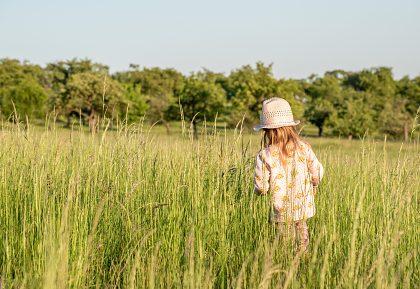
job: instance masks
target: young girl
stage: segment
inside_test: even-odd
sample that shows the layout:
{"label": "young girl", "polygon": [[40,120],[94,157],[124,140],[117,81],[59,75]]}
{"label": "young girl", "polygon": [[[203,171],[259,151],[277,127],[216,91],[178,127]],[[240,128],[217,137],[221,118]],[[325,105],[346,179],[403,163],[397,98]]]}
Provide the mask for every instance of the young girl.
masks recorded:
{"label": "young girl", "polygon": [[272,193],[273,208],[271,217],[271,221],[278,224],[284,229],[289,229],[292,225],[297,233],[300,243],[300,250],[306,251],[309,241],[308,227],[305,220],[315,215],[315,207],[314,198],[315,190],[323,176],[323,167],[316,157],[309,144],[300,138],[294,127],[300,122],[294,120],[290,105],[286,100],[279,98],[272,98],[263,102],[262,112],[259,125],[253,128],[257,131],[264,128],[264,148],[257,154],[256,161],[254,183],[256,192],[263,195]]}

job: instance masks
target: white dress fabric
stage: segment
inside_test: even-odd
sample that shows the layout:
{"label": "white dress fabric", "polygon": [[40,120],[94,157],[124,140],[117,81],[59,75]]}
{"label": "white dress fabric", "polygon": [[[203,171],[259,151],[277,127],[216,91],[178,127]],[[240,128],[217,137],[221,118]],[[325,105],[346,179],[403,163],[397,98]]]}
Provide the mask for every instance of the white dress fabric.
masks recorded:
{"label": "white dress fabric", "polygon": [[271,219],[275,222],[293,222],[310,218],[315,215],[314,188],[312,180],[317,178],[320,182],[323,176],[323,167],[308,144],[302,142],[299,147],[292,156],[288,157],[283,165],[280,159],[279,148],[275,146],[271,146],[263,149],[259,152],[256,158],[254,181],[255,191],[261,194],[271,193],[272,197],[273,209]]}

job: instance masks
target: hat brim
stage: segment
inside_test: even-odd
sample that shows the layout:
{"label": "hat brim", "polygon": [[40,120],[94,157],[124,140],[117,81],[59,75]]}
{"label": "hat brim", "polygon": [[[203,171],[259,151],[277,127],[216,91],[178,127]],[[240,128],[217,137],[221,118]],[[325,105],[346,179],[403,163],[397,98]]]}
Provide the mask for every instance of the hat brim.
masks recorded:
{"label": "hat brim", "polygon": [[258,131],[262,129],[271,129],[283,127],[290,126],[295,126],[299,124],[301,122],[298,120],[295,121],[290,123],[275,124],[267,125],[257,125],[253,127],[254,131]]}

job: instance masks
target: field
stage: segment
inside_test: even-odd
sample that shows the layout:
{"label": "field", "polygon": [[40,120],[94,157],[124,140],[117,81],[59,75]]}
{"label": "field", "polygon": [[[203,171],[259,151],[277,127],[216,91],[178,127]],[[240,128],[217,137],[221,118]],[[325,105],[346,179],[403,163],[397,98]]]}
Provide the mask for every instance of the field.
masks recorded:
{"label": "field", "polygon": [[308,139],[327,171],[316,197],[317,215],[309,221],[311,242],[308,254],[298,255],[292,240],[281,237],[275,227],[267,222],[270,198],[254,195],[252,181],[254,158],[260,146],[259,135],[229,131],[207,129],[194,141],[188,132],[168,135],[143,127],[117,128],[93,135],[76,129],[66,130],[57,128],[7,127],[0,129],[0,227],[2,238],[0,245],[1,288],[345,288],[416,288],[419,284],[419,219],[420,165],[419,144],[368,140]]}

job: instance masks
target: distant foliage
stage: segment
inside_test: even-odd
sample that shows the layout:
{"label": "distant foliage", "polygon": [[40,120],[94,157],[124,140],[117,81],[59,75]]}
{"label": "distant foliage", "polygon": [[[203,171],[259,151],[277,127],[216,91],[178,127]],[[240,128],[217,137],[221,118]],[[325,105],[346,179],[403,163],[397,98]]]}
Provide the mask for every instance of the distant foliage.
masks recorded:
{"label": "distant foliage", "polygon": [[94,128],[97,124],[99,118],[101,117],[115,118],[122,112],[121,107],[124,101],[122,97],[122,88],[120,84],[114,80],[110,78],[105,74],[90,72],[84,72],[73,75],[68,82],[68,101],[66,107],[67,113],[75,113],[85,121],[89,123],[90,128]]}
{"label": "distant foliage", "polygon": [[176,96],[182,88],[184,84],[184,76],[180,73],[173,69],[147,68],[141,70],[135,65],[131,65],[130,71],[116,73],[114,78],[125,85],[130,101],[134,106],[128,110],[129,121],[138,121],[140,117],[146,115],[148,120],[152,122],[161,122],[166,128],[169,133],[169,123],[172,119],[170,115],[171,107],[178,103]]}
{"label": "distant foliage", "polygon": [[312,77],[305,84],[305,90],[308,100],[305,115],[309,121],[318,127],[320,137],[326,127],[334,134],[352,137],[361,137],[367,133],[372,134],[385,134],[395,137],[403,136],[407,139],[411,130],[416,128],[417,115],[420,104],[420,76],[413,79],[405,77],[400,80],[393,79],[391,68],[381,67],[380,68],[368,69],[357,72],[334,71],[326,73],[323,77]]}
{"label": "distant foliage", "polygon": [[195,134],[197,134],[197,124],[199,119],[204,119],[213,120],[217,117],[218,113],[223,113],[226,100],[225,92],[221,86],[216,82],[216,78],[211,74],[204,72],[194,74],[186,79],[183,88],[179,93],[179,101],[182,108],[184,118],[191,122]]}
{"label": "distant foliage", "polygon": [[48,89],[44,85],[45,81],[42,69],[38,66],[27,64],[29,63],[21,63],[15,60],[4,59],[0,61],[0,114],[7,119],[15,120],[19,118],[43,118],[45,115],[46,109],[45,105],[48,98]]}
{"label": "distant foliage", "polygon": [[349,137],[362,137],[366,134],[408,138],[418,125],[417,122],[420,104],[420,75],[412,79],[406,76],[398,80],[393,77],[391,68],[381,67],[352,72],[337,70],[327,72],[322,76],[311,75],[306,79],[299,80],[289,79],[279,79],[274,76],[272,66],[259,62],[255,66],[245,65],[226,75],[205,70],[189,75],[184,75],[174,69],[148,68],[141,68],[137,65],[131,65],[129,70],[110,74],[107,65],[95,63],[88,59],[74,59],[49,63],[45,68],[25,62],[11,59],[1,59],[0,64],[0,112],[3,119],[15,120],[28,118],[33,119],[43,119],[47,113],[53,113],[58,119],[69,125],[76,120],[95,126],[100,118],[125,120],[131,123],[145,120],[151,123],[161,122],[170,133],[170,122],[183,119],[191,122],[194,129],[205,120],[212,121],[216,118],[231,127],[239,125],[250,126],[258,122],[262,101],[272,97],[282,97],[290,102],[296,118],[317,127],[319,137],[325,134]]}

